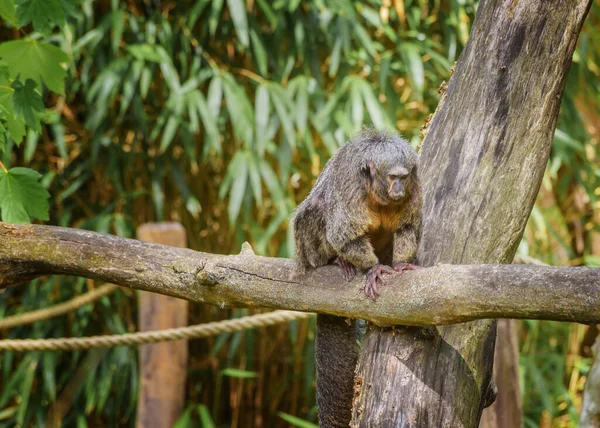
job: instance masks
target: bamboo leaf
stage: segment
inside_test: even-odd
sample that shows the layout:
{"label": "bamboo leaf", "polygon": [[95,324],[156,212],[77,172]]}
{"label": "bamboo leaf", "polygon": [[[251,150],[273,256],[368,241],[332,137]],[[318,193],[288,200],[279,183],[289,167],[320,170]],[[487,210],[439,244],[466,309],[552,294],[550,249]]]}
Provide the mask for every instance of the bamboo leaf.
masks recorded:
{"label": "bamboo leaf", "polygon": [[239,39],[241,43],[245,48],[249,47],[249,38],[248,23],[244,1],[242,0],[227,0],[229,10]]}
{"label": "bamboo leaf", "polygon": [[265,85],[261,85],[256,89],[255,110],[255,116],[256,128],[255,137],[257,145],[257,153],[262,156],[267,140],[267,128],[270,116],[270,107],[269,90]]}

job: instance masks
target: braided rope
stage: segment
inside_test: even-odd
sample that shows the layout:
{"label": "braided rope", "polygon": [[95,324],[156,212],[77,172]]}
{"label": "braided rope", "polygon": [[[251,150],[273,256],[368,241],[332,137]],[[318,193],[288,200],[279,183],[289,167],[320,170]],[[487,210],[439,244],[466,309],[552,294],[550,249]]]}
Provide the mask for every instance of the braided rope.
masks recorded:
{"label": "braided rope", "polygon": [[105,284],[80,296],[74,298],[66,302],[55,305],[51,307],[11,316],[5,318],[0,320],[0,329],[6,329],[35,322],[57,316],[69,312],[73,311],[82,306],[111,293],[118,287],[113,284]]}
{"label": "braided rope", "polygon": [[94,336],[82,338],[0,340],[0,350],[24,351],[75,350],[94,348],[103,348],[127,345],[137,345],[176,340],[201,338],[248,329],[268,326],[288,321],[309,318],[315,314],[286,310],[279,310],[268,313],[260,314],[233,319],[185,327],[155,331],[131,333],[120,335]]}

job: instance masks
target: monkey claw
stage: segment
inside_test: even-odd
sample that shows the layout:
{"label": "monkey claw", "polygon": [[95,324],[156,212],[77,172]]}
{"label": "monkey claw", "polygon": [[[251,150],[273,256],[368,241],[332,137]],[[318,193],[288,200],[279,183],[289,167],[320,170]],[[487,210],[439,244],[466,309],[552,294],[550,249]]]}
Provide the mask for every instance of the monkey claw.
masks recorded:
{"label": "monkey claw", "polygon": [[374,302],[379,295],[378,288],[378,280],[383,284],[383,274],[389,274],[396,273],[396,270],[388,266],[380,264],[376,264],[367,272],[366,277],[365,287],[364,289],[367,296],[373,298]]}

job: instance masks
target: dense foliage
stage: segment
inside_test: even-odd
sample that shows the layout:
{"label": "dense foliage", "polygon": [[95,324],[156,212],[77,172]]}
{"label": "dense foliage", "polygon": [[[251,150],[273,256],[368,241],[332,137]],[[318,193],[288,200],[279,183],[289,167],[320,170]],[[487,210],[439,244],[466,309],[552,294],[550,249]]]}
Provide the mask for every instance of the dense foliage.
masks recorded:
{"label": "dense foliage", "polygon": [[[419,130],[440,99],[436,89],[446,80],[467,39],[477,3],[470,0],[273,1],[235,0],[128,1],[0,0],[0,12],[5,24],[0,30],[0,153],[0,213],[4,221],[28,221],[32,217],[56,224],[133,237],[139,223],[157,220],[175,220],[184,223],[192,249],[230,254],[247,239],[259,254],[291,256],[288,219],[331,154],[364,124],[398,130],[418,146]],[[310,322],[294,322],[276,329],[235,333],[192,343],[187,396],[189,404],[180,424],[273,426],[286,420],[301,424],[287,414],[314,421],[314,325]],[[598,166],[600,122],[598,4],[594,5],[584,29],[569,78],[551,157],[540,196],[519,251],[553,264],[599,264],[599,170]],[[136,347],[106,351],[0,354],[0,424],[11,426],[62,420],[65,425],[133,425],[138,387]],[[527,426],[574,426],[589,360],[589,344],[597,331],[574,325],[531,321],[523,323],[521,364]],[[135,301],[133,292],[119,291],[68,316],[2,332],[3,337],[53,337],[119,333],[135,330]],[[82,279],[53,277],[0,293],[0,316],[23,312],[63,301],[95,285]],[[245,310],[226,311],[195,305],[189,314],[193,323],[243,315]]]}

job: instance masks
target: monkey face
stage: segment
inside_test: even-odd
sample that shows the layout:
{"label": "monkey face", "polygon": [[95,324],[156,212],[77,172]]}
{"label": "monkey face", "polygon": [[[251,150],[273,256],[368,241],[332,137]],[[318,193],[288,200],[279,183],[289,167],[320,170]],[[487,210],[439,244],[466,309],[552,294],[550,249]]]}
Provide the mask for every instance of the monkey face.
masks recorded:
{"label": "monkey face", "polygon": [[391,168],[388,172],[386,179],[387,179],[387,192],[388,196],[392,201],[397,202],[403,199],[406,195],[406,185],[405,181],[408,179],[409,172],[406,168],[402,167]]}
{"label": "monkey face", "polygon": [[370,195],[378,205],[387,205],[401,202],[407,196],[407,182],[410,173],[406,168],[397,166],[389,168],[377,168],[373,161],[368,163]]}

